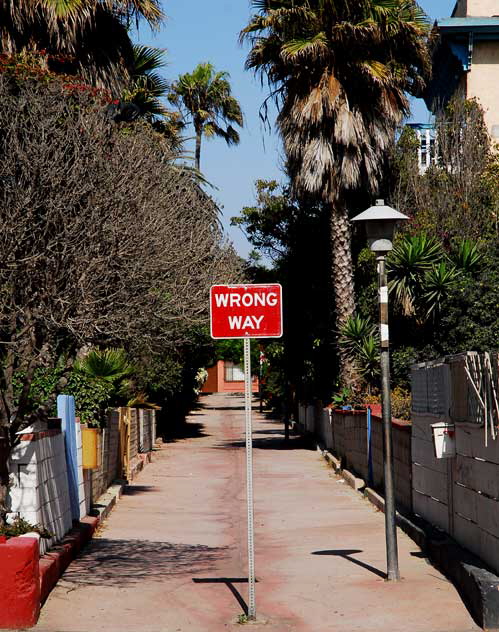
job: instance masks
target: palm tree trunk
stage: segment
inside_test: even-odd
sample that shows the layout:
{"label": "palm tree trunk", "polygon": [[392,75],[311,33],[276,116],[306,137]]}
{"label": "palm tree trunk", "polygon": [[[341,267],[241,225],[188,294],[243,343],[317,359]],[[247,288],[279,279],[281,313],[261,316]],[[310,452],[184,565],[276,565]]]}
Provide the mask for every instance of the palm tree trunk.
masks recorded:
{"label": "palm tree trunk", "polygon": [[195,160],[196,168],[199,172],[200,168],[200,157],[201,145],[202,129],[197,127],[196,128],[196,139]]}
{"label": "palm tree trunk", "polygon": [[[336,340],[339,331],[345,323],[355,312],[355,306],[353,266],[351,247],[351,229],[347,208],[339,201],[331,204],[330,211],[330,219],[331,258],[332,264],[331,278],[335,300],[335,313],[334,326]],[[360,380],[354,363],[343,348],[337,345],[340,368],[340,381],[343,386],[352,387]]]}

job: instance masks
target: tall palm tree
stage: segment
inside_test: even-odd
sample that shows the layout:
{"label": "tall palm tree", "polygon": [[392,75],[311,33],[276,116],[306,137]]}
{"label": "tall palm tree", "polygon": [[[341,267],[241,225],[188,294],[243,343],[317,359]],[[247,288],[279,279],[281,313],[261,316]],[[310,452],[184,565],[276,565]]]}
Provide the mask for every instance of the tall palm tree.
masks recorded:
{"label": "tall palm tree", "polygon": [[[393,138],[396,126],[409,109],[406,93],[418,93],[430,68],[425,41],[428,30],[427,19],[415,0],[252,0],[256,13],[240,34],[252,46],[245,65],[267,79],[271,93],[279,108],[277,124],[281,133],[295,192],[320,196],[329,210],[332,257],[332,281],[335,297],[335,328],[338,332],[355,311],[349,215],[347,208],[347,194],[361,189],[372,194],[376,191],[385,153]],[[346,353],[340,348],[340,378],[347,384],[354,379],[354,369]]]}
{"label": "tall palm tree", "polygon": [[128,30],[130,21],[144,19],[154,28],[158,27],[163,17],[159,0],[0,0],[0,52],[12,54],[42,52],[47,55],[47,62],[62,72],[78,75],[91,84],[110,89],[117,95],[127,82],[133,65],[133,49]]}
{"label": "tall palm tree", "polygon": [[195,161],[198,171],[200,167],[201,140],[203,135],[207,137],[217,136],[223,138],[229,146],[233,144],[238,144],[240,139],[237,130],[233,128],[232,123],[243,126],[243,115],[239,103],[231,94],[230,77],[227,72],[217,71],[211,63],[199,63],[192,73],[187,73],[179,76],[178,80],[171,85],[170,102],[181,108],[190,117],[194,127],[196,139]]}

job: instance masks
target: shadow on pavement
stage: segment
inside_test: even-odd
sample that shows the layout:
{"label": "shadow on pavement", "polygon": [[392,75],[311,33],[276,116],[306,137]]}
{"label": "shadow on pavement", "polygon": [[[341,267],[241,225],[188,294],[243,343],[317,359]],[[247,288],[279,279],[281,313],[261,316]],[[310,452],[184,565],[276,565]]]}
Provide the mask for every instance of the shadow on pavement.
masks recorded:
{"label": "shadow on pavement", "polygon": [[217,563],[227,556],[227,547],[211,547],[203,545],[178,544],[141,540],[115,540],[103,538],[97,538],[92,540],[82,553],[67,569],[63,578],[65,583],[84,586],[125,586],[137,584],[144,580],[160,582],[169,577],[188,575],[213,571],[217,567]]}
{"label": "shadow on pavement", "polygon": [[[291,438],[287,440],[282,436],[278,437],[253,438],[253,449],[276,450],[316,450],[310,441],[302,437]],[[245,448],[245,443],[244,439],[239,441],[227,442],[216,447],[223,448],[229,447],[238,448]]]}
{"label": "shadow on pavement", "polygon": [[210,436],[208,433],[204,432],[205,427],[203,423],[185,421],[187,422],[174,424],[172,427],[165,430],[163,439],[167,443],[173,443],[180,440],[198,438]]}
{"label": "shadow on pavement", "polygon": [[369,571],[374,574],[383,579],[386,579],[387,577],[386,573],[372,566],[353,557],[350,557],[354,554],[361,553],[364,551],[355,549],[350,550],[350,549],[343,550],[327,550],[315,551],[311,554],[316,555],[326,555],[342,557],[345,559],[362,568]]}
{"label": "shadow on pavement", "polygon": [[225,584],[229,589],[242,609],[244,614],[247,615],[248,613],[248,607],[244,599],[237,589],[234,585],[234,583],[248,583],[248,578],[230,578],[222,577],[220,578],[193,578],[193,583],[221,584]]}
{"label": "shadow on pavement", "polygon": [[123,488],[122,495],[128,495],[130,496],[139,494],[145,492],[151,492],[156,491],[159,489],[157,486],[147,485],[127,485]]}

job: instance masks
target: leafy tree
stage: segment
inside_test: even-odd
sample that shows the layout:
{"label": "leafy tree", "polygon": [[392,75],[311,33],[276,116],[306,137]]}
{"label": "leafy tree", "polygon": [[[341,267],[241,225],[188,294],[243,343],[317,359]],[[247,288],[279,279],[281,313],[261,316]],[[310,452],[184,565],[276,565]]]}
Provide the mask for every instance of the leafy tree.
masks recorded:
{"label": "leafy tree", "polygon": [[[377,191],[385,155],[392,141],[395,128],[409,109],[406,93],[418,94],[430,65],[424,39],[428,31],[428,21],[417,3],[412,0],[381,1],[377,0],[276,0],[266,1],[254,0],[253,5],[257,13],[242,32],[241,39],[249,41],[252,47],[245,66],[257,72],[268,81],[271,93],[279,108],[277,123],[283,139],[289,171],[296,191],[319,197],[329,210],[330,243],[332,252],[332,280],[335,295],[337,332],[354,312],[355,303],[348,206],[349,193],[362,189],[371,193]],[[342,379],[346,384],[354,379],[354,369],[347,354],[340,349]]]}
{"label": "leafy tree", "polygon": [[424,233],[441,241],[448,247],[453,239],[470,239],[474,242],[495,239],[498,233],[499,185],[499,160],[497,152],[493,151],[480,104],[475,100],[466,100],[456,97],[437,117],[435,131],[436,160],[424,173],[420,172],[417,158],[418,142],[414,131],[410,128],[404,128],[396,146],[391,163],[392,168],[391,199],[394,206],[411,217],[407,230],[412,233]]}
{"label": "leafy tree", "polygon": [[257,198],[255,206],[244,208],[240,217],[232,218],[232,223],[242,228],[257,250],[272,260],[273,266],[271,270],[253,265],[250,269],[257,281],[275,280],[283,284],[283,318],[285,323],[283,340],[265,345],[265,354],[269,358],[270,370],[267,381],[267,389],[274,394],[272,398],[274,405],[280,405],[282,397],[290,407],[292,401],[304,401],[312,397],[327,399],[333,389],[332,379],[336,372],[335,356],[328,344],[327,328],[328,312],[326,298],[328,272],[326,255],[327,249],[327,232],[321,205],[312,200],[303,199],[300,204],[291,193],[289,186],[282,186],[274,181],[259,180],[256,184]]}
{"label": "leafy tree", "polygon": [[239,103],[232,95],[229,80],[230,76],[227,72],[217,71],[210,62],[199,63],[193,71],[179,76],[178,80],[172,83],[169,98],[172,103],[180,107],[184,112],[186,117],[191,117],[191,121],[194,127],[196,140],[195,159],[196,168],[200,170],[200,158],[202,137],[222,137],[228,145],[238,144],[240,139],[237,131],[232,124],[243,126],[243,116]]}

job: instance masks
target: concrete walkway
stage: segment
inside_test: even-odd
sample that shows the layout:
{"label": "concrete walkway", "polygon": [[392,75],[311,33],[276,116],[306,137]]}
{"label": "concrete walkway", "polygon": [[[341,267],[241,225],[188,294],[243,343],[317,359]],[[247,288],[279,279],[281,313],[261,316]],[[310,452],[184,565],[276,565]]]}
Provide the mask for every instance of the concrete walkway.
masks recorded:
{"label": "concrete walkway", "polygon": [[[244,423],[243,397],[231,395],[203,396],[200,409],[189,416],[189,437],[164,446],[120,501],[94,541],[69,568],[43,608],[36,632],[122,632],[214,632],[242,629],[237,623],[247,599]],[[300,438],[292,438],[288,447],[283,443],[282,424],[254,413],[257,609],[260,622],[248,628],[281,632],[471,632],[477,629],[452,585],[425,560],[416,546],[405,534],[399,532],[401,583],[385,583],[384,516],[336,477],[316,452],[307,448]]]}

